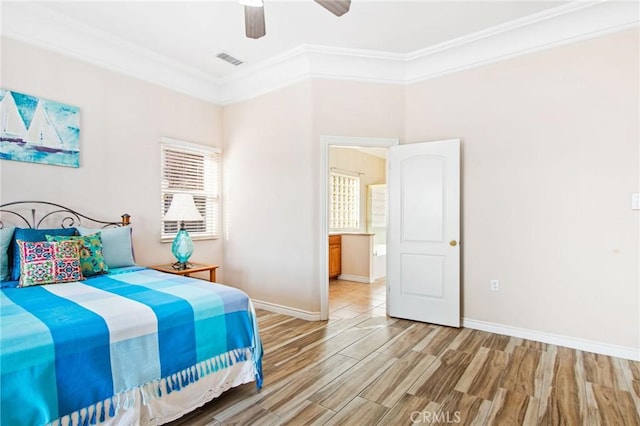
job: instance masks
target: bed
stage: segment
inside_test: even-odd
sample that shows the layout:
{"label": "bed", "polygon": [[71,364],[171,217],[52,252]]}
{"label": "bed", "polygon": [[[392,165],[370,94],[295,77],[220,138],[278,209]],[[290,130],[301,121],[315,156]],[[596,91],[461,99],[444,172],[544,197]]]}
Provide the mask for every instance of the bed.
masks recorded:
{"label": "bed", "polygon": [[[229,388],[254,381],[259,389],[262,385],[262,348],[254,311],[248,295],[231,287],[149,269],[133,264],[124,266],[112,263],[107,271],[76,280],[64,271],[58,276],[67,276],[66,282],[17,287],[12,274],[3,283],[0,292],[0,323],[1,425],[162,424],[174,420],[213,399]],[[108,236],[115,233],[131,235],[128,214],[116,222],[99,221],[57,204],[46,202],[17,202],[0,205],[0,235],[3,241],[1,256],[10,261],[16,237],[40,231],[61,215],[59,230],[101,230],[99,235],[104,237],[104,255],[117,256],[130,249],[111,245]],[[19,243],[24,284],[29,285],[29,247],[82,247],[81,243],[70,243],[62,237],[54,243]],[[70,239],[95,238],[95,233],[80,235]],[[9,232],[13,234],[10,244],[6,244]],[[95,228],[82,228],[89,221]]]}

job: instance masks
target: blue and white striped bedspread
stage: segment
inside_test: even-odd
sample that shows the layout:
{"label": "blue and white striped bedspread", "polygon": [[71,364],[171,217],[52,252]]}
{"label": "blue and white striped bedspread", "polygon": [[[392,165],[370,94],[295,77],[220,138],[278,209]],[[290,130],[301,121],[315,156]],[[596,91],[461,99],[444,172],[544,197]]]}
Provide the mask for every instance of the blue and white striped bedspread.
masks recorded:
{"label": "blue and white striped bedspread", "polygon": [[1,425],[42,425],[74,412],[80,424],[88,424],[112,416],[123,405],[122,393],[134,389],[145,389],[147,397],[157,398],[168,392],[177,391],[202,377],[240,361],[253,361],[258,388],[262,385],[262,349],[253,308],[246,294],[230,287],[142,268],[134,268],[132,272],[94,277],[81,282],[1,290],[0,297]]}

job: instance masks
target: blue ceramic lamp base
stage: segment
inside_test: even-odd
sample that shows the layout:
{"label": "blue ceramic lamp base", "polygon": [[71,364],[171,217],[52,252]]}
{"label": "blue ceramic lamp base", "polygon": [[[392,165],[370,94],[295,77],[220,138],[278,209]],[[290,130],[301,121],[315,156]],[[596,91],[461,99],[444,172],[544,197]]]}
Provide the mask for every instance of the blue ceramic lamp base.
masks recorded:
{"label": "blue ceramic lamp base", "polygon": [[184,222],[180,222],[180,228],[172,244],[172,252],[177,260],[177,262],[173,264],[173,268],[177,270],[184,270],[190,268],[192,265],[188,261],[193,252],[193,243],[191,238],[185,228]]}

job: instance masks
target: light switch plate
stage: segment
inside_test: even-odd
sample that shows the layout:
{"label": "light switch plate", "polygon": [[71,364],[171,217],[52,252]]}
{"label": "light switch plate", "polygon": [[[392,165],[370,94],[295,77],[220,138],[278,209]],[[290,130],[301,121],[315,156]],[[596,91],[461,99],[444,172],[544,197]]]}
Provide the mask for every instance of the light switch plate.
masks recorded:
{"label": "light switch plate", "polygon": [[640,210],[640,193],[633,193],[632,195],[631,204],[631,208],[634,210]]}

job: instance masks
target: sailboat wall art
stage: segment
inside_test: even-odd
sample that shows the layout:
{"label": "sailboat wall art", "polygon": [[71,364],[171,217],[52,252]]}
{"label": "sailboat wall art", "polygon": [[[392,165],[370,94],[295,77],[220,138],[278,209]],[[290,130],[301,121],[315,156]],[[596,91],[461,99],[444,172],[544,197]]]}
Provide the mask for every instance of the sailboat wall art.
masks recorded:
{"label": "sailboat wall art", "polygon": [[79,108],[21,93],[0,88],[0,159],[30,162],[71,167],[79,167],[79,143],[80,121]]}

